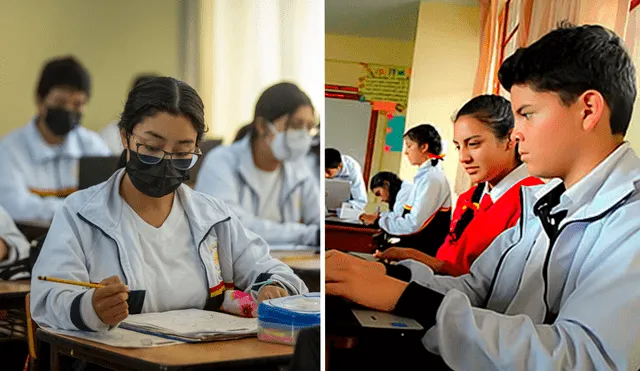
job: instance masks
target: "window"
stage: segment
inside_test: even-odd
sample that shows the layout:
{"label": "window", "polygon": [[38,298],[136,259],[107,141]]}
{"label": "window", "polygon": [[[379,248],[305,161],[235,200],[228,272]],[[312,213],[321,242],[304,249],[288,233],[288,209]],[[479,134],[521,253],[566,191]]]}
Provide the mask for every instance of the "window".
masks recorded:
{"label": "window", "polygon": [[[513,54],[518,49],[518,33],[520,18],[521,6],[522,0],[507,0],[507,1],[500,15],[500,21],[501,47],[499,57],[499,62],[498,66],[500,66],[504,60]],[[499,94],[509,99],[509,94],[500,84],[496,76],[496,84],[494,88],[494,94]]]}

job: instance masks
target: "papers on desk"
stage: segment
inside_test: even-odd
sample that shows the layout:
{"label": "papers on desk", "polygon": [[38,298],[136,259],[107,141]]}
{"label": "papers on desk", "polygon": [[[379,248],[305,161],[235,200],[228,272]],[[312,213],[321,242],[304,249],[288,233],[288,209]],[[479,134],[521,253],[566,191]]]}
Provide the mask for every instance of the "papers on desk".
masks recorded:
{"label": "papers on desk", "polygon": [[349,224],[362,225],[364,225],[365,224],[361,221],[357,219],[343,219],[339,218],[336,216],[331,216],[333,217],[328,217],[324,219],[327,221],[331,221]]}
{"label": "papers on desk", "polygon": [[188,309],[157,313],[150,313],[131,315],[116,328],[106,332],[92,332],[57,330],[47,328],[43,330],[93,341],[117,347],[132,348],[141,348],[181,344],[187,342],[199,342],[236,339],[257,336],[257,319],[239,317],[223,313],[194,309]]}
{"label": "papers on desk", "polygon": [[61,330],[46,328],[42,328],[42,330],[54,333],[78,338],[92,341],[116,347],[129,348],[144,348],[182,344],[184,342],[141,333],[119,328],[115,328],[110,331],[104,332],[89,332],[79,331]]}
{"label": "papers on desk", "polygon": [[257,335],[257,319],[239,317],[223,313],[194,309],[188,309],[158,313],[148,313],[129,316],[119,327],[126,329],[163,337],[167,337],[177,340],[192,342],[234,339]]}

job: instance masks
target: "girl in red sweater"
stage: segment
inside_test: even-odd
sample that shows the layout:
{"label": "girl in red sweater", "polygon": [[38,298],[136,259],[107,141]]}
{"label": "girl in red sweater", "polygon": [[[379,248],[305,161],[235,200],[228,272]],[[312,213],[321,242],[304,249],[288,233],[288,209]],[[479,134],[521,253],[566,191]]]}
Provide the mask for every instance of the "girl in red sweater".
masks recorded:
{"label": "girl in red sweater", "polygon": [[459,152],[459,159],[475,186],[459,196],[451,222],[449,234],[434,258],[415,249],[396,247],[375,254],[376,258],[394,261],[408,259],[418,260],[431,267],[434,271],[447,275],[458,276],[468,273],[473,262],[490,244],[503,231],[514,226],[518,221],[521,209],[520,198],[520,187],[542,184],[540,179],[528,176],[527,169],[518,156],[516,143],[509,137],[515,124],[510,102],[501,96],[493,95],[482,95],[472,99],[459,110],[454,121],[454,143]]}

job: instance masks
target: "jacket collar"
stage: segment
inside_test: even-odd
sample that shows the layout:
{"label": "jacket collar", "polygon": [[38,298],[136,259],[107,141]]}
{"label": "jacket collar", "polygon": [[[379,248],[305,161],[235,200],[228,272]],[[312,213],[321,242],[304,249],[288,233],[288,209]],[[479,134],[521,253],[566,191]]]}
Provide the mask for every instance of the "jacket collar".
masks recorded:
{"label": "jacket collar", "polygon": [[[640,160],[628,143],[624,143],[613,152],[577,183],[560,195],[560,203],[553,209],[553,213],[567,209],[569,213],[563,224],[573,220],[588,219],[598,217],[623,201],[638,190],[640,182]],[[554,178],[545,185],[536,187],[523,187],[523,190],[529,194],[527,198],[532,201],[527,203],[531,208],[545,198],[553,197],[561,186],[562,180]]]}
{"label": "jacket collar", "polygon": [[[122,211],[125,202],[119,193],[121,181],[125,173],[124,169],[120,169],[106,182],[82,192],[93,192],[78,210],[79,215],[115,239],[119,234]],[[211,227],[230,218],[230,213],[218,203],[214,203],[209,197],[194,191],[183,183],[175,192],[181,203],[187,217],[195,241],[199,242],[207,235]]]}
{"label": "jacket collar", "polygon": [[[262,187],[256,176],[257,170],[253,158],[250,136],[248,136],[243,139],[231,145],[235,150],[239,157],[238,171],[245,182],[256,194],[262,194]],[[300,161],[286,161],[282,162],[283,178],[283,194],[288,194],[309,176],[312,174],[308,171],[308,166],[302,158]]]}

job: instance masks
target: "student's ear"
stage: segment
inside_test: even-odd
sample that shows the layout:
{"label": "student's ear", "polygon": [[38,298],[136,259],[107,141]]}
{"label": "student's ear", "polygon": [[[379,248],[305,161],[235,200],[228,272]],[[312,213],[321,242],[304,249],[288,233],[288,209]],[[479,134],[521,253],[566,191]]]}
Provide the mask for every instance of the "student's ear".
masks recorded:
{"label": "student's ear", "polygon": [[513,133],[513,129],[510,129],[507,135],[506,141],[507,143],[507,148],[506,146],[507,151],[511,151],[512,150],[516,147],[517,141],[512,137]]}
{"label": "student's ear", "polygon": [[254,129],[256,133],[258,138],[261,138],[268,137],[270,133],[267,122],[263,117],[259,116],[254,119]]}
{"label": "student's ear", "polygon": [[595,90],[588,90],[581,95],[576,102],[579,106],[582,122],[582,129],[587,132],[593,131],[602,118],[606,106],[604,98],[601,93]]}
{"label": "student's ear", "polygon": [[121,143],[124,149],[129,149],[129,148],[126,131],[123,129],[121,129],[119,130],[120,134]]}
{"label": "student's ear", "polygon": [[428,152],[429,146],[426,142],[425,144],[420,145],[420,152],[424,154],[426,154]]}

